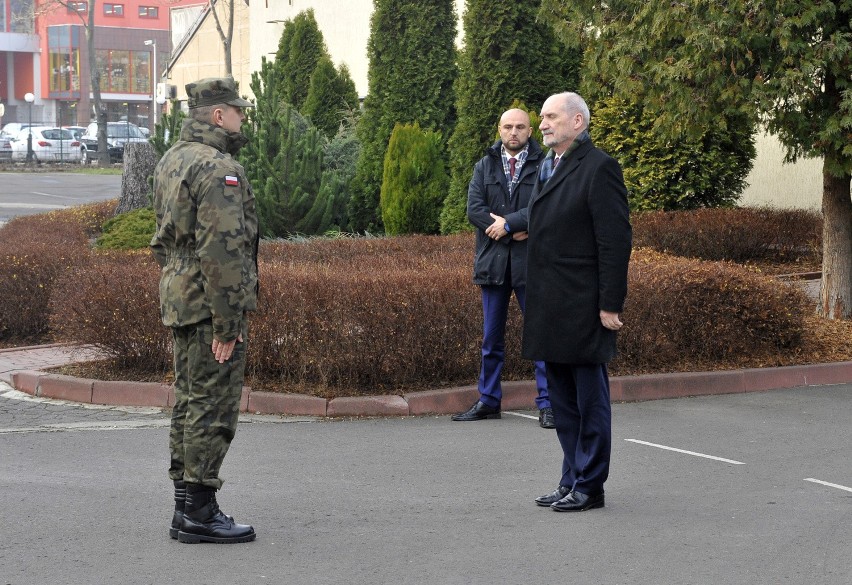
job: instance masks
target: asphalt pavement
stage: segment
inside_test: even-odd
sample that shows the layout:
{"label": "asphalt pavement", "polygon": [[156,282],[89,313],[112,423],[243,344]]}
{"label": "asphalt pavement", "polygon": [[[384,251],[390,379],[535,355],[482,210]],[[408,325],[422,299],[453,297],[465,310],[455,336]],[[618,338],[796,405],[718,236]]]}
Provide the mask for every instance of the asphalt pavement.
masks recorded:
{"label": "asphalt pavement", "polygon": [[168,412],[157,409],[99,407],[34,398],[0,384],[0,508],[4,538],[0,539],[0,585],[117,583],[472,584],[574,583],[579,584],[847,584],[852,582],[849,529],[852,524],[852,442],[847,414],[852,410],[852,385],[816,386],[765,392],[614,404],[613,462],[605,509],[564,515],[533,505],[533,498],[556,487],[561,456],[554,432],[539,428],[533,411],[506,412],[501,420],[459,423],[446,416],[343,419],[244,416],[221,474],[226,481],[218,499],[225,512],[256,526],[258,541],[239,545],[186,545],[168,538],[172,487],[166,476]]}

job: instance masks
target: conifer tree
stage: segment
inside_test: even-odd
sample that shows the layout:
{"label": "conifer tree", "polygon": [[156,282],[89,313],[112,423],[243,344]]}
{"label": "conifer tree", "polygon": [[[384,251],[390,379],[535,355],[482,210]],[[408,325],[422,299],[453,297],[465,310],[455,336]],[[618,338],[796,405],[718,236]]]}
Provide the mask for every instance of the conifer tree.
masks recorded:
{"label": "conifer tree", "polygon": [[179,140],[181,127],[186,115],[181,109],[179,100],[174,99],[170,101],[169,111],[163,113],[160,119],[155,126],[154,135],[149,139],[159,157],[162,157],[165,153],[173,144]]}
{"label": "conifer tree", "polygon": [[441,155],[443,150],[443,140],[439,132],[421,130],[418,124],[395,125],[385,157],[380,201],[383,221],[387,235],[394,235],[420,233],[433,234],[438,232],[441,206],[446,192],[448,180],[444,159]]}
{"label": "conifer tree", "polygon": [[418,123],[422,129],[441,131],[445,137],[449,135],[455,122],[452,85],[456,75],[455,56],[456,16],[452,0],[374,0],[374,9],[371,19],[371,30],[368,46],[369,68],[368,75],[369,91],[364,103],[364,112],[358,126],[358,134],[362,147],[357,169],[355,190],[350,205],[350,221],[355,231],[373,231],[382,230],[379,203],[384,158],[391,133],[396,123]]}
{"label": "conifer tree", "polygon": [[318,26],[312,8],[299,13],[291,20],[287,20],[284,24],[275,61],[276,79],[279,93],[285,101],[301,111],[307,97],[312,75],[322,58],[330,58],[323,36]]}
{"label": "conifer tree", "polygon": [[323,57],[319,62],[311,78],[309,91],[301,112],[310,118],[312,124],[322,131],[326,137],[333,138],[340,128],[341,122],[349,113],[357,110],[359,105],[357,92],[353,81],[345,64],[341,65],[340,70],[336,69],[329,58]]}
{"label": "conifer tree", "polygon": [[321,182],[322,148],[319,132],[311,126],[289,105],[278,95],[278,86],[275,82],[275,68],[264,57],[260,72],[253,72],[251,86],[256,98],[256,108],[246,108],[248,120],[243,126],[243,133],[248,137],[248,144],[240,151],[239,158],[254,189],[262,235],[269,237],[283,237],[297,232],[297,224],[313,205]]}
{"label": "conifer tree", "polygon": [[466,215],[467,191],[475,163],[495,140],[500,115],[517,99],[525,103],[536,112],[548,96],[561,91],[577,90],[582,52],[578,49],[568,49],[554,37],[553,31],[545,19],[536,19],[541,0],[530,0],[526,2],[495,2],[488,0],[467,0],[464,18],[464,47],[459,55],[459,75],[455,85],[458,122],[449,141],[451,182],[441,218],[441,232],[450,233],[470,228]]}

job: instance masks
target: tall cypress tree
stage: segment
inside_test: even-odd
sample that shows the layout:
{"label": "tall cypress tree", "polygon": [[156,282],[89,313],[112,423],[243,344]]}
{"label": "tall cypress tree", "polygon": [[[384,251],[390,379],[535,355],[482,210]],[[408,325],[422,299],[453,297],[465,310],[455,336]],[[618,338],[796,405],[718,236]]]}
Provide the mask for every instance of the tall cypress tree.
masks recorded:
{"label": "tall cypress tree", "polygon": [[456,18],[453,0],[375,0],[368,49],[369,65],[368,78],[369,92],[364,103],[364,112],[357,129],[362,148],[357,168],[355,192],[349,204],[351,227],[357,231],[376,231],[382,229],[379,202],[384,157],[392,130],[397,123],[417,123],[425,130],[433,130],[449,135],[455,122],[453,99],[453,83],[456,74],[455,57]]}
{"label": "tall cypress tree", "polygon": [[330,58],[323,36],[318,26],[312,8],[299,13],[291,20],[285,21],[275,61],[276,81],[280,95],[287,102],[301,111],[307,97],[311,77],[322,58]]}
{"label": "tall cypress tree", "polygon": [[311,122],[329,138],[333,138],[338,131],[343,120],[353,112],[358,110],[358,94],[354,83],[345,64],[341,65],[340,70],[336,69],[330,59],[323,57],[319,62],[311,78],[308,94],[301,112],[310,118]]}
{"label": "tall cypress tree", "polygon": [[544,100],[553,93],[577,89],[582,52],[578,49],[568,49],[558,41],[549,25],[536,19],[541,0],[531,0],[524,2],[494,2],[490,0],[468,0],[464,18],[464,47],[459,56],[459,74],[456,84],[458,122],[449,142],[451,183],[441,216],[441,232],[450,233],[469,228],[466,213],[467,190],[475,163],[495,140],[499,116],[516,100],[522,101],[534,111],[538,111]]}

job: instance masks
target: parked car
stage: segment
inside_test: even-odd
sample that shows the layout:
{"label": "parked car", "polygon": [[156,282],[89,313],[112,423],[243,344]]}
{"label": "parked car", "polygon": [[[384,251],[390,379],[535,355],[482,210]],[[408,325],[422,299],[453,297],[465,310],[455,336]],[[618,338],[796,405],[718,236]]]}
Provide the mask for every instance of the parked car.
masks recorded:
{"label": "parked car", "polygon": [[46,126],[36,126],[23,129],[12,139],[12,160],[26,160],[28,149],[28,136],[32,133],[32,148],[34,160],[43,162],[52,161],[77,161],[80,157],[80,143],[69,130]]}
{"label": "parked car", "polygon": [[[107,127],[107,144],[111,163],[123,162],[124,145],[131,142],[146,142],[147,139],[136,124],[124,122],[108,122]],[[97,132],[98,128],[97,123],[90,123],[85,132],[80,138],[80,162],[85,165],[98,158]]]}
{"label": "parked car", "polygon": [[61,127],[70,131],[74,134],[75,138],[80,139],[85,132],[86,132],[87,128],[82,126],[63,126]]}
{"label": "parked car", "polygon": [[9,136],[2,132],[0,132],[0,160],[12,160],[12,146],[11,141]]}
{"label": "parked car", "polygon": [[31,126],[40,126],[44,124],[32,124],[26,123],[10,122],[3,126],[2,131],[6,135],[11,138],[15,137],[21,130],[27,128]]}

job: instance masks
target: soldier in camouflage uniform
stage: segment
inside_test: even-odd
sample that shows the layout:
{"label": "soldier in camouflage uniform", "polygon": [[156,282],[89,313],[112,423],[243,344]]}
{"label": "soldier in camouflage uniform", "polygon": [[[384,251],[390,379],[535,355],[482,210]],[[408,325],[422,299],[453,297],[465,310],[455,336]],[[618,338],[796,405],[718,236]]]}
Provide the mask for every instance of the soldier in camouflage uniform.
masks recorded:
{"label": "soldier in camouflage uniform", "polygon": [[176,506],[169,535],[183,542],[247,542],[256,539],[253,527],[238,524],[219,510],[214,492],[221,487],[220,468],[236,431],[244,374],[247,333],[247,312],[256,309],[257,283],[258,222],[254,197],[242,166],[231,157],[247,142],[240,129],[245,117],[242,109],[253,105],[239,97],[231,78],[208,78],[186,85],[190,115],[184,122],[178,142],[161,159],[154,172],[154,203],[158,228],[150,246],[161,268],[160,302],[162,322],[172,330],[174,346],[175,396],[170,435],[171,466],[168,473],[174,482]]}

